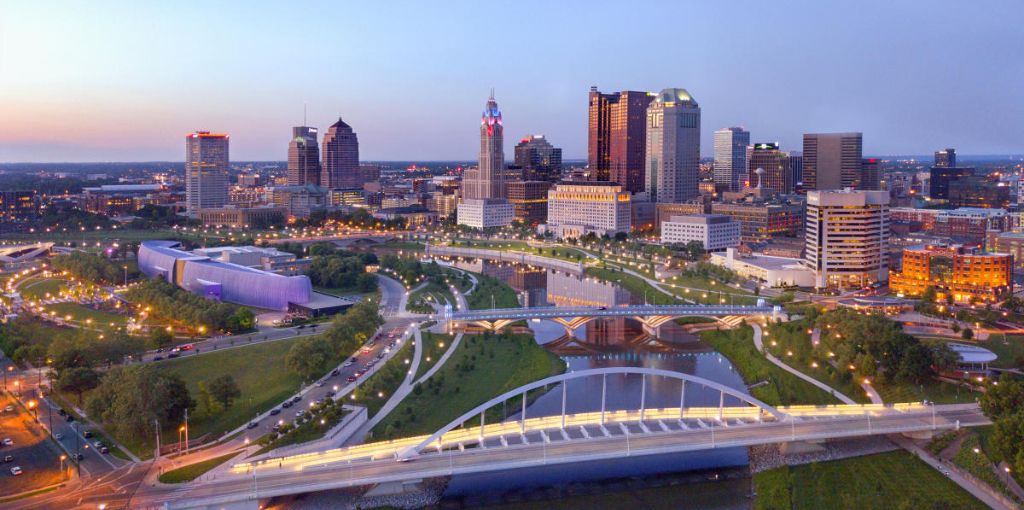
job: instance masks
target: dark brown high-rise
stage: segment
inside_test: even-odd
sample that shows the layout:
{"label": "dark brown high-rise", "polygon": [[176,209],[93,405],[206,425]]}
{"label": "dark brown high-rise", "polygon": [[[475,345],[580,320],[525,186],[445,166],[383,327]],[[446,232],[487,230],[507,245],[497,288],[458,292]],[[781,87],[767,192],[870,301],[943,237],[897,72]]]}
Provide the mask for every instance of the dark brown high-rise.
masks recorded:
{"label": "dark brown high-rise", "polygon": [[644,168],[644,160],[646,148],[646,111],[654,97],[650,92],[626,91],[606,95],[598,91],[596,87],[591,87],[589,99],[588,132],[588,161],[590,169],[590,181],[612,181],[622,185],[624,190],[636,193],[644,190],[645,183]]}
{"label": "dark brown high-rise", "polygon": [[339,118],[337,122],[330,126],[323,140],[323,154],[322,158],[323,170],[321,185],[331,189],[358,188],[363,185],[364,180],[360,171],[358,141],[357,135],[349,125]]}

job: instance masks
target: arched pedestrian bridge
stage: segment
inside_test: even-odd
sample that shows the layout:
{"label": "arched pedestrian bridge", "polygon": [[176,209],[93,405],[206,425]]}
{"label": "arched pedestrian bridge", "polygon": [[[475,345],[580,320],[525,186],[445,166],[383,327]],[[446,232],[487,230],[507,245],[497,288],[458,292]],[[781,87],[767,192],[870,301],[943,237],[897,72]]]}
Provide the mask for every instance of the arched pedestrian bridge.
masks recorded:
{"label": "arched pedestrian bridge", "polygon": [[[696,376],[651,368],[616,367],[567,373],[531,383],[494,398],[460,416],[433,434],[285,457],[261,457],[237,463],[167,498],[166,508],[258,508],[260,500],[271,497],[391,482],[405,482],[435,477],[524,468],[547,465],[786,442],[809,441],[896,433],[917,434],[990,423],[975,404],[943,405],[906,404],[773,407],[739,391]],[[641,391],[638,407],[626,410],[606,410],[603,389],[601,410],[574,414],[566,413],[565,382],[586,377],[602,377],[602,389],[611,377],[639,379]],[[522,413],[515,419],[487,425],[483,416],[489,408],[528,401],[530,394],[552,384],[561,384],[562,412],[554,416],[530,417]],[[657,383],[660,388],[679,380],[680,407],[647,408],[647,385]],[[719,392],[717,405],[698,407],[687,405],[687,389],[696,385]]]}
{"label": "arched pedestrian bridge", "polygon": [[584,324],[597,318],[624,317],[635,319],[641,323],[646,331],[653,334],[662,325],[677,318],[699,316],[720,318],[730,316],[779,317],[782,313],[781,307],[764,305],[761,300],[757,306],[733,305],[637,305],[606,307],[543,307],[454,311],[448,310],[434,317],[436,320],[446,322],[450,330],[462,328],[468,325],[475,325],[491,331],[498,331],[517,321],[537,319],[547,319],[561,324],[569,334]]}

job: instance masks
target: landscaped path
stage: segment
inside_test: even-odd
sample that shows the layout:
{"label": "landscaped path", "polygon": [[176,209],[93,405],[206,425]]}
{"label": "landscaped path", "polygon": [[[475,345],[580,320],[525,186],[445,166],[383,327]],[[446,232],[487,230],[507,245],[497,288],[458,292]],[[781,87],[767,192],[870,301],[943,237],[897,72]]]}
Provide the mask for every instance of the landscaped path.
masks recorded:
{"label": "landscaped path", "polygon": [[762,352],[766,358],[775,365],[800,378],[831,394],[846,404],[858,405],[853,399],[841,393],[835,389],[800,371],[791,367],[766,351],[763,344],[761,327],[756,323],[752,325],[754,333],[753,337],[754,343],[758,351]]}

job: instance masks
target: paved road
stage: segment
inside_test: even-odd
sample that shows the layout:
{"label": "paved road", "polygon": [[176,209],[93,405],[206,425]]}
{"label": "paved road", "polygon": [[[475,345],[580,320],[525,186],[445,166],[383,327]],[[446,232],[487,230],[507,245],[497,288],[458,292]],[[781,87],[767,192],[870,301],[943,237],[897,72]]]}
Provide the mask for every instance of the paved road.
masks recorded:
{"label": "paved road", "polygon": [[[573,441],[537,441],[508,448],[473,449],[460,452],[451,450],[442,454],[427,454],[409,462],[386,460],[346,463],[302,470],[288,469],[273,469],[222,477],[196,486],[184,496],[190,500],[201,498],[207,501],[228,501],[249,498],[254,492],[263,497],[365,484],[372,481],[407,480],[460,473],[504,470],[551,463],[557,461],[570,462],[676,451],[687,451],[774,442],[784,442],[793,439],[863,435],[870,426],[873,433],[890,432],[903,429],[930,428],[932,421],[930,415],[893,413],[872,418],[870,424],[862,417],[826,421],[768,422],[757,425],[691,430],[684,433],[624,434]],[[939,427],[951,427],[956,420],[962,425],[989,423],[977,409],[951,409],[940,411],[938,421]],[[151,493],[135,502],[140,505],[168,499],[166,494]],[[188,508],[194,504],[187,501],[170,502],[170,508]]]}

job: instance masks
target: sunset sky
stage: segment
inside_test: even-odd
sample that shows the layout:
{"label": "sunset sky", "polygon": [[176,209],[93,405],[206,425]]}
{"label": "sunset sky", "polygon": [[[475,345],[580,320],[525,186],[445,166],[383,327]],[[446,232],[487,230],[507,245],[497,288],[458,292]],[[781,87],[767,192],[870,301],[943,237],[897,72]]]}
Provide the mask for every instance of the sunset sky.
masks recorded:
{"label": "sunset sky", "polygon": [[306,103],[310,125],[325,128],[340,115],[358,131],[362,160],[475,159],[479,116],[492,86],[504,116],[509,157],[515,140],[529,133],[544,134],[570,158],[585,158],[587,92],[592,84],[605,92],[685,87],[702,107],[702,153],[710,156],[712,131],[734,124],[747,127],[754,141],[780,141],[783,149],[799,149],[803,132],[863,131],[865,154],[924,154],[949,145],[963,154],[1018,154],[1024,151],[1024,14],[1020,2],[771,2],[439,2],[37,2],[0,0],[0,161],[180,161],[184,154],[183,134],[196,128],[231,133],[233,160],[284,160],[291,126],[301,124]]}

